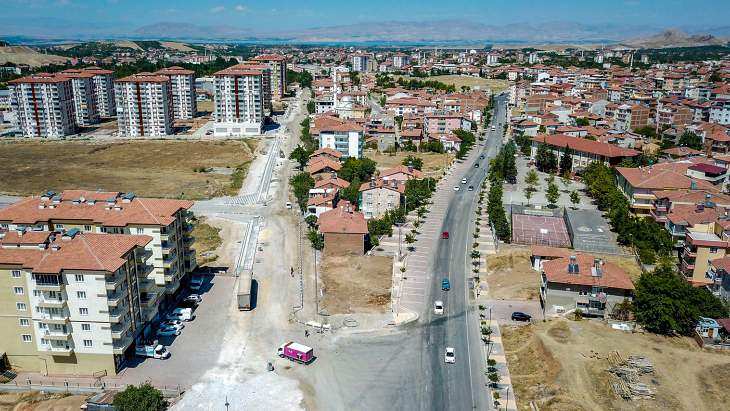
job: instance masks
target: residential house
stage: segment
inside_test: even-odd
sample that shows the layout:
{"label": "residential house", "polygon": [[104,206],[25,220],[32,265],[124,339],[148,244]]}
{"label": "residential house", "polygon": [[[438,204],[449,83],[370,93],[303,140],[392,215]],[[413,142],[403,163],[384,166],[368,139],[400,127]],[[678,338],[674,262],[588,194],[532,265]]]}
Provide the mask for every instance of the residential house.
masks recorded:
{"label": "residential house", "polygon": [[332,255],[341,255],[350,254],[363,255],[365,252],[365,244],[368,233],[367,223],[363,214],[359,212],[355,211],[354,207],[347,201],[340,201],[335,209],[322,213],[318,220],[318,231],[323,234],[325,245],[325,253]]}
{"label": "residential house", "polygon": [[403,181],[395,179],[387,180],[380,179],[376,180],[374,179],[369,182],[364,183],[359,187],[360,198],[359,205],[366,219],[379,218],[383,216],[386,212],[399,208],[404,200],[405,184]]}

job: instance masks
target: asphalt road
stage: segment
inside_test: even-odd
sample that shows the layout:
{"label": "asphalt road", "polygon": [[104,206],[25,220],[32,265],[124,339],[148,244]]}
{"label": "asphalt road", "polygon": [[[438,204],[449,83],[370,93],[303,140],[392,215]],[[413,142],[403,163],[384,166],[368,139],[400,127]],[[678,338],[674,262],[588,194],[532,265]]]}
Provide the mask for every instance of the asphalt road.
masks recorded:
{"label": "asphalt road", "polygon": [[[504,122],[505,96],[497,100],[494,116],[495,132],[488,131],[485,146],[481,147],[486,159],[479,160],[480,168],[471,167],[464,177],[468,181],[453,198],[448,208],[441,230],[450,232],[449,240],[440,240],[433,261],[433,283],[431,289],[431,301],[442,300],[445,306],[444,316],[436,316],[431,309],[424,315],[431,320],[426,331],[428,356],[431,360],[432,385],[431,400],[432,409],[483,410],[491,408],[491,402],[483,373],[483,359],[479,348],[478,319],[470,303],[467,277],[471,276],[468,252],[473,241],[470,228],[473,221],[478,188],[485,178],[488,170],[488,161],[496,155],[501,146]],[[455,348],[456,364],[445,364],[444,356],[446,346]],[[451,286],[450,291],[441,291],[441,280],[448,276]],[[476,190],[468,191],[463,188],[472,184]]]}

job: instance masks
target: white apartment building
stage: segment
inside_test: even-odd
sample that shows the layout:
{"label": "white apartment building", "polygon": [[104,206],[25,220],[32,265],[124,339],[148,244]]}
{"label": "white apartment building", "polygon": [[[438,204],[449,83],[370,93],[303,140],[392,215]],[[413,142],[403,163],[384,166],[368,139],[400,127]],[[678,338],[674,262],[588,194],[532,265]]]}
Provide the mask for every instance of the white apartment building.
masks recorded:
{"label": "white apartment building", "polygon": [[159,70],[155,73],[164,76],[169,77],[171,83],[171,87],[173,110],[173,120],[186,120],[194,118],[197,113],[197,105],[195,89],[195,71],[176,66],[171,67]]}
{"label": "white apartment building", "polygon": [[120,135],[132,137],[149,136],[163,136],[172,134],[173,109],[172,98],[172,89],[170,77],[147,73],[139,73],[115,81],[115,98],[117,105],[117,120]]}
{"label": "white apartment building", "polygon": [[393,67],[398,68],[402,68],[409,65],[410,63],[410,57],[407,55],[402,53],[398,53],[393,56]]}
{"label": "white apartment building", "polygon": [[369,72],[370,63],[370,56],[363,54],[357,54],[352,56],[352,71],[357,72]]}
{"label": "white apartment building", "polygon": [[89,375],[100,373],[115,375],[122,367],[135,339],[143,334],[145,325],[158,316],[160,296],[140,290],[139,283],[149,269],[144,248],[153,238],[143,235],[117,235],[80,232],[76,230],[56,232],[19,229],[6,232],[0,240],[0,329],[0,344],[14,368],[46,374],[66,374]]}
{"label": "white apartment building", "polygon": [[214,121],[214,136],[221,136],[261,135],[262,131],[265,104],[264,99],[265,91],[263,85],[263,74],[261,70],[255,70],[242,65],[236,65],[215,73],[215,88],[214,93],[215,107],[213,115]]}
{"label": "white apartment building", "polygon": [[146,274],[146,280],[139,283],[141,290],[164,295],[163,305],[170,304],[180,287],[181,282],[197,265],[191,237],[192,226],[190,222],[192,201],[135,197],[134,193],[103,192],[79,190],[67,190],[60,193],[48,192],[38,197],[28,197],[0,210],[0,231],[28,228],[40,231],[59,231],[75,229],[85,233],[100,233],[146,235],[153,239],[145,247],[151,269]]}
{"label": "white apartment building", "polygon": [[93,80],[95,91],[98,112],[101,117],[107,118],[116,116],[116,104],[114,90],[114,84],[113,73],[112,71],[94,67],[88,67],[83,70],[93,74]]}
{"label": "white apartment building", "polygon": [[62,72],[61,75],[65,76],[71,79],[72,91],[75,116],[77,126],[88,126],[99,123],[100,117],[98,110],[96,92],[93,78],[95,74],[82,70],[69,69]]}
{"label": "white apartment building", "polygon": [[41,73],[13,80],[8,83],[11,93],[11,103],[14,111],[17,115],[17,124],[23,136],[28,137],[62,137],[76,132],[76,125],[71,78],[58,74]]}
{"label": "white apartment building", "polygon": [[354,123],[342,121],[338,123],[334,122],[324,125],[319,131],[319,149],[328,148],[333,149],[341,153],[345,157],[361,158],[363,156],[364,140],[364,132],[362,127]]}
{"label": "white apartment building", "polygon": [[272,108],[272,99],[273,95],[272,82],[273,78],[272,69],[270,65],[263,62],[253,61],[245,61],[239,64],[240,66],[244,66],[252,70],[257,70],[262,72],[262,85],[264,104],[264,116],[270,115]]}
{"label": "white apartment building", "polygon": [[721,124],[726,125],[730,124],[730,100],[715,100],[710,107],[709,122]]}
{"label": "white apartment building", "polygon": [[286,78],[287,66],[287,59],[285,56],[274,54],[263,55],[257,56],[254,60],[267,63],[271,68],[271,87],[272,97],[274,101],[277,101],[284,97],[287,92],[287,82]]}

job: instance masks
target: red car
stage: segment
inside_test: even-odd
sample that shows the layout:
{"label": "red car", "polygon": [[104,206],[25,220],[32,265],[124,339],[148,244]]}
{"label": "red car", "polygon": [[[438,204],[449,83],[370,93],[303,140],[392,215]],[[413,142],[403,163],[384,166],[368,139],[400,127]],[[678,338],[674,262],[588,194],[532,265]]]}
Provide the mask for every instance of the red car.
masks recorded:
{"label": "red car", "polygon": [[441,238],[444,239],[449,239],[449,232],[447,231],[443,231],[445,232],[442,232]]}

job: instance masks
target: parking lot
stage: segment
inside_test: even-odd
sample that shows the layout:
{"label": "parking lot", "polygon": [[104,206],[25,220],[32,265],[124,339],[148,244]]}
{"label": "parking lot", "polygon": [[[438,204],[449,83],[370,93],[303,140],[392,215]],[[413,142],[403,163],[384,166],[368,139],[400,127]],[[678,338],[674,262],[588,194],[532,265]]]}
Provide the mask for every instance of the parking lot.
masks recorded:
{"label": "parking lot", "polygon": [[542,310],[538,300],[486,300],[480,304],[486,306],[485,315],[489,320],[489,314],[491,308],[491,319],[496,320],[502,325],[513,325],[526,324],[526,322],[511,321],[511,316],[513,312],[521,312],[532,316],[532,321],[541,321],[543,318]]}
{"label": "parking lot", "polygon": [[[528,203],[527,199],[524,194],[526,186],[525,181],[525,177],[530,170],[535,170],[539,177],[539,184],[536,192],[534,192],[528,204],[547,206],[548,204],[545,194],[548,184],[544,181],[548,174],[540,172],[533,166],[528,165],[529,159],[521,156],[515,160],[518,173],[516,184],[504,184],[504,191],[503,202],[506,204],[518,204],[522,205]],[[560,191],[560,196],[556,204],[557,206],[568,207],[574,207],[570,200],[570,192],[577,191],[580,196],[580,202],[577,208],[584,209],[596,209],[591,199],[584,195],[582,191],[585,187],[582,182],[572,181],[566,186],[560,177],[555,177],[555,183]]]}
{"label": "parking lot", "polygon": [[169,359],[163,360],[139,357],[128,361],[128,365],[120,375],[120,383],[138,383],[147,379],[158,385],[180,385],[184,387],[190,386],[200,378],[208,368],[212,368],[217,362],[233,304],[235,278],[226,276],[204,276],[204,283],[197,293],[201,295],[202,301],[193,312],[194,320],[184,322],[184,326],[179,336],[159,337],[159,342],[166,346],[171,355]]}

